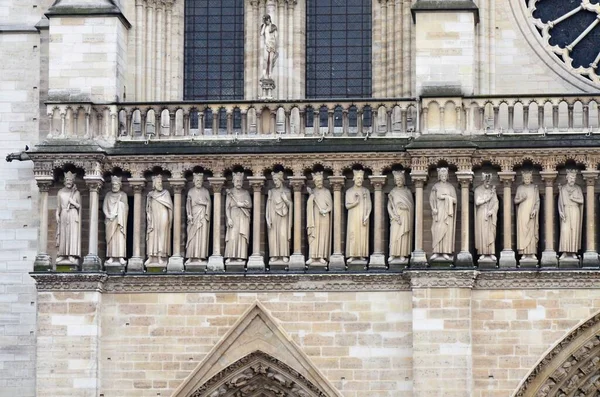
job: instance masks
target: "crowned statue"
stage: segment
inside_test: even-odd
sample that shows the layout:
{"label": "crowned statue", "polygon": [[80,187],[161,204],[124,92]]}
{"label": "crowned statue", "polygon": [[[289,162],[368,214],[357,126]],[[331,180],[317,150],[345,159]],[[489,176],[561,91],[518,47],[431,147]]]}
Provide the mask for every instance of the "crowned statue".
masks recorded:
{"label": "crowned statue", "polygon": [[122,184],[122,178],[119,176],[111,176],[111,191],[107,193],[104,199],[102,208],[105,218],[106,246],[106,264],[109,265],[117,261],[121,265],[126,265],[127,233],[127,222],[129,209],[127,195],[121,190]]}
{"label": "crowned statue", "polygon": [[56,223],[57,221],[56,238],[57,256],[56,265],[78,265],[81,254],[80,242],[81,230],[81,196],[75,183],[76,174],[69,171],[64,173],[64,187],[58,191],[57,196]]}

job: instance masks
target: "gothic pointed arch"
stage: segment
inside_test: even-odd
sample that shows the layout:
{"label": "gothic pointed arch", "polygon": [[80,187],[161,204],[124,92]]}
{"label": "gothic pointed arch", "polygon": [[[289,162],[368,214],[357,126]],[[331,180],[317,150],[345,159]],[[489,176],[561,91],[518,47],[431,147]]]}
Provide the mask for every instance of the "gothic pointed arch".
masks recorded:
{"label": "gothic pointed arch", "polygon": [[175,391],[172,397],[232,397],[236,396],[255,397],[343,397],[313,364],[308,357],[266,310],[258,300],[244,313],[236,323]]}
{"label": "gothic pointed arch", "polygon": [[518,397],[597,397],[600,393],[600,311],[586,321],[578,325],[559,342],[540,360],[536,366],[523,381],[513,396]]}

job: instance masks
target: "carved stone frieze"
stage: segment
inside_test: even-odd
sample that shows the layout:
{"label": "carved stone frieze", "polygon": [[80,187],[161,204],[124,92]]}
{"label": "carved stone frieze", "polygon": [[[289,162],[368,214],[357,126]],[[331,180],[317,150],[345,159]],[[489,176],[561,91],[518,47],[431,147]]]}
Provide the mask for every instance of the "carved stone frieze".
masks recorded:
{"label": "carved stone frieze", "polygon": [[600,273],[595,271],[577,270],[569,271],[531,271],[481,272],[476,279],[475,286],[476,289],[566,289],[573,288],[577,289],[596,288],[600,288]]}
{"label": "carved stone frieze", "polygon": [[30,273],[30,275],[36,282],[37,291],[58,291],[62,290],[73,291],[104,291],[104,284],[108,277],[105,273]]}
{"label": "carved stone frieze", "polygon": [[406,271],[407,277],[410,281],[410,285],[412,289],[421,288],[473,288],[479,272],[470,270],[467,271],[459,270],[439,271],[427,270],[422,271]]}

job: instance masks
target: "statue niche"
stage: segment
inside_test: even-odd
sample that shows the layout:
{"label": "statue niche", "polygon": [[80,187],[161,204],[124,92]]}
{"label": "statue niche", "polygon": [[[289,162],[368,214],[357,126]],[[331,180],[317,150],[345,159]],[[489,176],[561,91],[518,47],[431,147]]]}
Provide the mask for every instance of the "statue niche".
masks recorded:
{"label": "statue niche", "polygon": [[102,208],[105,217],[106,251],[107,260],[105,264],[110,267],[116,260],[120,265],[125,266],[127,262],[126,258],[127,238],[127,223],[129,207],[126,193],[121,190],[122,184],[122,178],[118,176],[111,176],[111,192],[107,193],[104,199]]}
{"label": "statue niche", "polygon": [[331,243],[332,229],[331,214],[333,206],[333,202],[331,192],[323,186],[324,177],[322,172],[316,172],[312,174],[315,189],[307,188],[309,195],[307,202],[307,211],[306,209],[308,243],[309,247],[307,265],[313,265],[326,266],[329,260],[331,253]]}
{"label": "statue niche", "polygon": [[56,238],[57,256],[56,265],[78,265],[81,254],[80,244],[81,226],[81,196],[75,184],[75,180],[76,174],[69,171],[64,173],[64,187],[58,191],[57,196],[56,223],[57,221]]}
{"label": "statue niche", "polygon": [[206,262],[208,257],[208,249],[211,209],[211,205],[210,194],[207,189],[203,187],[204,177],[204,173],[193,173],[193,179],[194,187],[189,190],[186,202],[187,228],[186,257],[187,258],[186,265],[198,265]]}
{"label": "statue niche", "polygon": [[171,253],[171,232],[173,220],[173,203],[169,192],[163,188],[163,181],[161,175],[156,175],[152,177],[153,183],[153,190],[148,193],[146,207],[147,222],[146,241],[146,249],[148,258],[144,264],[148,267],[166,267],[168,258]]}
{"label": "statue niche", "polygon": [[455,188],[448,181],[448,167],[442,167],[437,169],[438,177],[438,182],[435,183],[430,194],[430,204],[432,212],[433,221],[432,226],[432,253],[430,261],[439,260],[440,256],[446,261],[453,261],[455,242],[456,218],[457,197]]}

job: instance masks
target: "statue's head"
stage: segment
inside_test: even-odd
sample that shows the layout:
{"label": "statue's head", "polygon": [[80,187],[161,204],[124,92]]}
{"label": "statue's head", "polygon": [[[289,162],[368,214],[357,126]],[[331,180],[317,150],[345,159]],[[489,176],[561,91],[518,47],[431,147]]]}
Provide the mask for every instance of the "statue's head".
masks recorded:
{"label": "statue's head", "polygon": [[271,22],[271,18],[269,14],[265,14],[263,17],[263,24],[268,25],[270,25],[272,21]]}
{"label": "statue's head", "polygon": [[401,171],[392,171],[393,175],[396,186],[401,187],[403,187],[405,184],[405,171],[403,170],[399,170]]}
{"label": "statue's head", "polygon": [[234,187],[238,189],[242,188],[243,183],[244,173],[242,172],[234,172],[232,175],[232,179]]}
{"label": "statue's head", "polygon": [[492,175],[493,174],[489,173],[482,172],[481,177],[484,185],[487,189],[490,185],[492,180]]}
{"label": "statue's head", "polygon": [[201,188],[203,184],[204,180],[204,174],[200,172],[197,172],[193,173],[193,182],[195,187],[197,188]]}
{"label": "statue's head", "polygon": [[152,178],[154,191],[155,190],[159,192],[163,190],[163,179],[161,174],[157,174],[159,175],[154,175]]}
{"label": "statue's head", "polygon": [[324,179],[323,172],[313,172],[312,175],[313,181],[316,187],[319,188],[323,187],[323,183]]}
{"label": "statue's head", "polygon": [[284,173],[281,171],[279,172],[274,172],[272,173],[272,177],[274,184],[277,188],[280,188],[283,184],[284,177]]}
{"label": "statue's head", "polygon": [[566,177],[567,183],[569,186],[573,186],[575,183],[577,175],[577,170],[575,169],[570,169],[566,170]]}
{"label": "statue's head", "polygon": [[65,187],[69,188],[69,189],[73,187],[76,176],[76,174],[72,172],[68,171],[64,173],[64,183]]}
{"label": "statue's head", "polygon": [[356,186],[362,186],[364,179],[364,170],[353,170],[353,174],[354,174],[353,180]]}
{"label": "statue's head", "polygon": [[114,193],[116,193],[120,191],[122,184],[122,177],[114,175],[112,176],[111,177],[111,191]]}
{"label": "statue's head", "polygon": [[448,168],[446,167],[439,167],[441,168],[437,168],[438,178],[438,180],[445,182],[448,180]]}
{"label": "statue's head", "polygon": [[522,173],[523,184],[528,185],[532,183],[533,179],[533,171],[529,170],[523,170]]}

